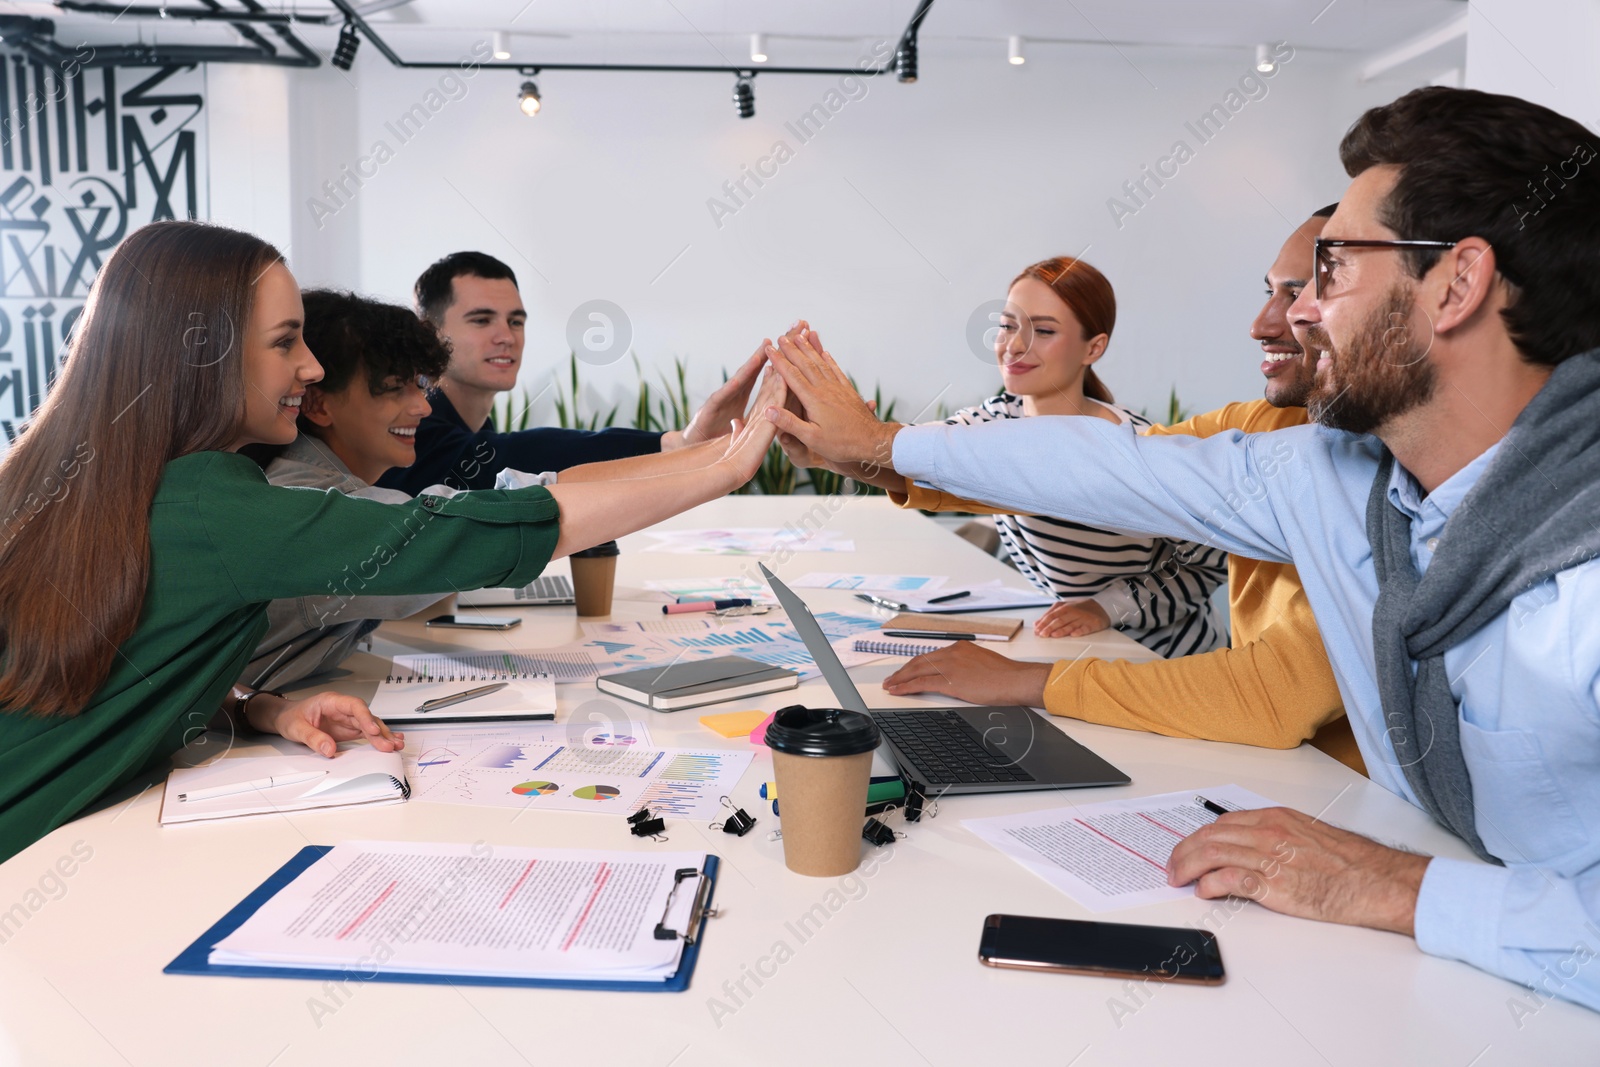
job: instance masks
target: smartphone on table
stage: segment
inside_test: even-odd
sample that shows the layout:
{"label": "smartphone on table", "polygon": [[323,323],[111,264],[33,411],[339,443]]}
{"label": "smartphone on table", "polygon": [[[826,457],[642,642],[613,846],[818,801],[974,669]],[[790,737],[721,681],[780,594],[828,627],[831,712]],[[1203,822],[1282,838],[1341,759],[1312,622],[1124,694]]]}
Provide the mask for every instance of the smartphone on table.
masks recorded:
{"label": "smartphone on table", "polygon": [[1223,984],[1225,974],[1216,937],[1206,931],[1183,927],[1152,926],[995,914],[990,914],[984,922],[978,958],[986,965],[1108,977],[1136,977],[1211,985]]}
{"label": "smartphone on table", "polygon": [[503,631],[520,625],[522,621],[521,617],[456,614],[443,614],[426,620],[427,627],[443,627]]}

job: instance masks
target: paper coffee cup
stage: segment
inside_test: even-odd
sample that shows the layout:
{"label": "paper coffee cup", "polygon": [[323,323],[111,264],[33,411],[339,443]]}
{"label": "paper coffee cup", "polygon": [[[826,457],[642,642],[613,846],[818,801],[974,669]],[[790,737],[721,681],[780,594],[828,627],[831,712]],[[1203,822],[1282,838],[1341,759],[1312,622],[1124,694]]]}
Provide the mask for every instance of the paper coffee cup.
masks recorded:
{"label": "paper coffee cup", "polygon": [[777,788],[782,798],[782,838],[786,867],[799,874],[821,877],[841,876],[857,869],[864,844],[862,837],[873,753],[880,741],[879,727],[865,713],[836,709],[811,709],[794,705],[777,712],[767,730],[766,743],[772,751]]}
{"label": "paper coffee cup", "polygon": [[615,540],[572,554],[569,558],[575,597],[577,616],[607,616],[611,614],[617,561],[619,550]]}

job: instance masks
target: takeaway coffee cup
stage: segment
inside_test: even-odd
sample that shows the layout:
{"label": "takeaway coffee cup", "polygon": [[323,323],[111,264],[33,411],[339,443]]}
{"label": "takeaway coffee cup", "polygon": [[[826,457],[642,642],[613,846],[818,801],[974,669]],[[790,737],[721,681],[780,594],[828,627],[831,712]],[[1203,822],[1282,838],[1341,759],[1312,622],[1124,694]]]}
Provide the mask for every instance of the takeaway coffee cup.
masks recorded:
{"label": "takeaway coffee cup", "polygon": [[880,730],[868,715],[850,710],[808,708],[796,705],[779,710],[766,731],[766,743],[772,751],[777,787],[782,803],[782,839],[786,866],[798,874],[822,877],[837,876],[852,872],[859,866],[872,756],[880,741]]}
{"label": "takeaway coffee cup", "polygon": [[616,566],[619,549],[615,540],[573,554],[569,557],[578,616],[606,616],[611,614]]}

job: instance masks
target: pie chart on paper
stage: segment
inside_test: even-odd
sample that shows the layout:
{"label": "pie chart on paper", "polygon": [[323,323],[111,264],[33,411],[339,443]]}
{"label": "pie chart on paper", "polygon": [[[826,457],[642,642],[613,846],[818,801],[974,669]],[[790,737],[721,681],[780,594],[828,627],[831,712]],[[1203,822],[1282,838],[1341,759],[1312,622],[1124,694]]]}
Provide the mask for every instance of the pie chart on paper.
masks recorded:
{"label": "pie chart on paper", "polygon": [[539,796],[552,794],[558,792],[560,787],[555,783],[544,781],[529,781],[513,786],[512,791],[515,795],[526,796]]}
{"label": "pie chart on paper", "polygon": [[594,785],[577,788],[572,794],[576,799],[595,801],[609,801],[619,796],[621,791],[616,787],[604,785]]}

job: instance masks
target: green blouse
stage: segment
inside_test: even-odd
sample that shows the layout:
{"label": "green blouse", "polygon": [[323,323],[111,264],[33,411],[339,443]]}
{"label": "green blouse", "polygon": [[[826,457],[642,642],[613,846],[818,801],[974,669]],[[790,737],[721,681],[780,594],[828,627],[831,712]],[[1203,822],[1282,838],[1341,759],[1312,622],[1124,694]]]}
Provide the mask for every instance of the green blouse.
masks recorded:
{"label": "green blouse", "polygon": [[202,733],[265,631],[267,601],[318,594],[347,596],[425,593],[528,583],[539,574],[551,557],[558,537],[558,506],[546,489],[489,490],[449,497],[422,496],[406,504],[382,504],[329,491],[271,486],[253,461],[233,453],[203,452],[167,463],[151,512],[149,582],[138,626],[113,659],[109,675],[80,715],[42,718],[23,712],[0,712],[0,860],[7,859],[128,781],[164,764],[186,741]]}

